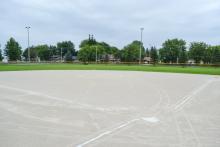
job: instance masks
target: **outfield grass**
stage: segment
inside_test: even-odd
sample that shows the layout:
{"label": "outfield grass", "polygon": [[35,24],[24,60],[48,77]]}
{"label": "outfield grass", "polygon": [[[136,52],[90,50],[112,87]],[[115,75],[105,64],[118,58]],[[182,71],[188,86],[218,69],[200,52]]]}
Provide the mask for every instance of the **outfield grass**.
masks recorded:
{"label": "outfield grass", "polygon": [[220,67],[190,67],[172,66],[165,66],[159,65],[155,66],[151,65],[123,65],[103,64],[98,64],[100,65],[94,64],[85,65],[81,64],[0,64],[0,71],[15,71],[34,70],[115,70],[134,71],[141,71],[160,72],[180,73],[200,74],[219,75],[220,75]]}

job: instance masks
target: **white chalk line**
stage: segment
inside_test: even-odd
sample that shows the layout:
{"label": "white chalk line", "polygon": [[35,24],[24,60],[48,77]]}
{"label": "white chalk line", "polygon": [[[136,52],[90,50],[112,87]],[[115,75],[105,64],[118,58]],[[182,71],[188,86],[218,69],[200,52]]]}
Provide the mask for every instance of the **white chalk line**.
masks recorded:
{"label": "white chalk line", "polygon": [[198,146],[200,147],[201,145],[200,139],[199,138],[191,122],[188,118],[184,110],[183,109],[183,114],[189,126],[191,131],[192,131],[192,133],[194,136],[196,140]]}
{"label": "white chalk line", "polygon": [[192,100],[193,97],[195,96],[207,87],[209,86],[207,85],[210,85],[213,81],[214,83],[214,80],[210,80],[204,84],[190,93],[190,94],[182,98],[184,100],[182,100],[178,103],[173,106],[173,110],[175,111],[181,109],[185,106],[185,104]]}
{"label": "white chalk line", "polygon": [[16,91],[25,93],[31,95],[35,95],[48,98],[54,100],[61,101],[67,103],[73,103],[73,101],[71,101],[60,98],[52,96],[38,92],[33,91],[24,89],[18,88],[13,87],[0,84],[0,88],[2,88]]}
{"label": "white chalk line", "polygon": [[[183,109],[185,105],[191,101],[195,96],[207,87],[212,83],[220,80],[216,80],[212,79],[208,81],[204,84],[198,88],[196,89],[188,95],[182,98],[183,100],[178,103],[172,107],[172,111],[175,111],[182,110],[182,111],[186,120],[188,125],[189,125],[191,131],[196,140],[198,146],[201,146],[201,143],[199,138],[192,124],[188,118],[187,118],[186,114]],[[180,131],[178,127],[179,134],[180,132],[182,135],[181,131],[181,129]],[[175,121],[178,121],[175,119],[174,117]]]}
{"label": "white chalk line", "polygon": [[180,145],[183,146],[183,136],[180,125],[179,124],[174,113],[172,113],[175,125],[176,125],[178,136]]}
{"label": "white chalk line", "polygon": [[[156,117],[152,116],[153,117],[143,117],[131,120],[111,130],[106,131],[95,137],[83,143],[76,146],[77,147],[82,147],[98,140],[103,137],[111,134],[119,130],[120,129],[121,129],[128,126],[129,125],[137,121],[143,120],[144,121],[150,123],[158,123],[159,121],[160,120]],[[154,105],[157,107],[158,106],[159,108],[160,104],[162,104],[162,98],[163,100],[162,95],[160,90],[160,98],[158,103]],[[168,96],[167,99],[168,97],[167,101],[167,105],[166,107],[170,106],[169,105],[169,103],[170,101]],[[72,144],[69,146],[71,147],[74,145]]]}
{"label": "white chalk line", "polygon": [[[0,84],[0,88],[2,88],[6,89],[20,92],[25,93],[23,96],[33,95],[38,96],[43,98],[47,98],[49,99],[58,101],[69,105],[70,104],[74,104],[70,107],[72,108],[76,108],[92,110],[100,111],[113,112],[124,111],[128,111],[132,109],[134,112],[135,110],[135,108],[123,108],[119,107],[121,108],[116,107],[110,108],[99,107],[95,107],[91,105],[79,103],[65,99],[66,98],[57,97],[42,93],[30,90],[29,90],[18,88],[13,87]],[[30,102],[31,104],[35,104],[42,105],[44,104]],[[19,95],[20,98],[23,95]],[[50,105],[53,106],[57,106],[55,105]],[[20,101],[22,101],[21,99]]]}
{"label": "white chalk line", "polygon": [[[95,137],[91,139],[90,139],[87,141],[83,143],[76,146],[77,147],[82,147],[99,139],[103,137],[104,136],[111,134],[125,127],[126,127],[132,123],[133,123],[140,120],[141,119],[134,119],[132,120],[127,122],[115,128],[114,128],[111,130],[106,131]],[[70,146],[72,146],[71,144]]]}
{"label": "white chalk line", "polygon": [[[126,122],[128,123],[123,124],[118,127],[113,129],[114,130],[108,131],[107,131],[101,134],[96,137],[89,140],[77,146],[77,147],[81,147],[94,141],[97,140],[102,137],[109,134],[113,133],[115,131],[125,127],[134,122],[139,120],[141,119],[135,119],[133,120]],[[188,96],[184,97],[184,100],[182,101],[174,107],[174,110],[180,109],[181,108],[194,96],[206,87],[212,82],[214,81],[210,81],[208,82],[199,88],[194,91],[193,92],[193,93]],[[31,95],[32,94],[43,96],[45,96],[49,98],[53,98],[53,99],[55,98],[56,100],[60,100],[59,98],[53,97],[39,93],[34,92],[33,94],[31,90],[30,93],[31,91]],[[21,91],[25,91],[22,89],[14,88],[0,85],[0,87],[12,89]],[[26,89],[25,92],[27,92]],[[68,103],[70,102],[69,100]],[[63,102],[63,99],[62,100]],[[72,101],[71,102],[72,104]]]}
{"label": "white chalk line", "polygon": [[14,106],[1,102],[0,103],[0,107],[5,110],[9,112],[13,113],[17,115],[19,115],[23,117],[31,119],[40,121],[47,122],[60,125],[70,126],[74,126],[73,124],[69,123],[65,123],[58,121],[60,120],[56,120],[49,118],[45,118],[34,116],[25,112],[25,111],[20,110],[18,111]]}
{"label": "white chalk line", "polygon": [[[210,80],[204,84],[200,87],[194,90],[193,92],[186,96],[182,98],[183,100],[173,106],[173,110],[177,110],[183,108],[186,103],[188,102],[196,95],[210,84],[215,80]],[[134,120],[132,120],[128,122],[110,131],[107,131],[101,134],[96,137],[89,140],[81,144],[77,145],[77,147],[82,147],[101,138],[106,135],[108,135],[119,129],[129,125],[130,124],[134,121]],[[137,121],[142,120],[151,122],[152,123],[158,122],[160,120],[156,118],[158,117],[145,118],[143,117],[140,119],[135,119],[136,122]],[[166,108],[167,107],[169,107],[170,100],[168,96],[168,100]],[[196,135],[194,131],[194,135],[196,138]],[[192,128],[192,125],[189,126]],[[157,103],[159,104],[162,102]],[[158,115],[158,113],[155,114]]]}

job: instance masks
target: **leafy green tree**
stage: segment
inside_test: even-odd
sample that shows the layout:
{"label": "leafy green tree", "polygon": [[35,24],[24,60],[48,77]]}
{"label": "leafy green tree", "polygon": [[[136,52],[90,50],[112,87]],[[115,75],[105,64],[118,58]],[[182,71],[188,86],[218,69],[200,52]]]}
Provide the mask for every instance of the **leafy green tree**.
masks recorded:
{"label": "leafy green tree", "polygon": [[105,42],[97,42],[97,45],[95,46],[98,46],[98,56],[99,54],[102,58],[102,60],[107,62],[108,60],[109,62],[109,55],[112,55],[116,58],[120,58],[120,52],[118,48],[111,46]]}
{"label": "leafy green tree", "polygon": [[163,62],[167,63],[171,62],[172,63],[176,63],[180,57],[180,53],[185,50],[186,50],[186,42],[184,40],[180,39],[169,39],[163,43],[162,48],[161,50],[160,48],[160,58]]}
{"label": "leafy green tree", "polygon": [[151,59],[154,64],[157,63],[159,58],[157,49],[155,48],[157,47],[151,47],[150,54]]}
{"label": "leafy green tree", "polygon": [[71,57],[73,57],[71,52],[69,51],[68,51],[65,56],[65,60],[68,61],[73,61],[73,58]]}
{"label": "leafy green tree", "polygon": [[2,51],[0,48],[0,61],[2,61],[3,60]]}
{"label": "leafy green tree", "polygon": [[192,42],[190,45],[189,52],[190,58],[195,60],[196,63],[200,63],[204,58],[205,52],[208,47],[208,45],[206,43],[202,42]]}
{"label": "leafy green tree", "polygon": [[[38,46],[34,46],[30,47],[30,57],[31,61],[37,61],[38,57],[39,58],[41,59],[39,60],[48,61],[51,59],[52,55],[52,51],[48,45],[36,45]],[[27,61],[28,59],[28,49],[26,49],[23,53],[23,55]]]}
{"label": "leafy green tree", "polygon": [[98,47],[98,55],[101,57],[99,58],[106,62],[108,62],[109,58],[108,60],[108,55],[112,54],[112,50],[110,49],[112,49],[110,45],[105,42],[97,42],[96,44]]}
{"label": "leafy green tree", "polygon": [[121,54],[120,50],[116,47],[112,47],[111,46],[110,51],[111,49],[110,54],[112,54],[115,58],[120,59],[121,58]]}
{"label": "leafy green tree", "polygon": [[89,49],[85,46],[84,46],[79,50],[78,55],[79,56],[77,56],[80,61],[84,62],[88,62],[89,60]]}
{"label": "leafy green tree", "polygon": [[145,52],[145,56],[149,57],[150,56],[150,52],[148,48],[147,48]]}
{"label": "leafy green tree", "polygon": [[[139,41],[134,41],[130,44],[129,44],[122,49],[121,54],[121,60],[125,62],[135,62],[139,60],[140,52],[140,48],[141,42]],[[141,58],[143,59],[145,55],[144,56],[145,51],[143,45],[142,47],[142,56]]]}
{"label": "leafy green tree", "polygon": [[21,56],[22,52],[21,48],[18,42],[16,42],[14,38],[10,38],[5,47],[5,48],[4,52],[6,56],[7,56],[9,61],[14,61],[21,60]]}
{"label": "leafy green tree", "polygon": [[94,39],[88,38],[90,39],[86,39],[81,42],[79,46],[81,48],[85,47],[86,46],[90,46],[98,44],[96,43],[98,42]]}
{"label": "leafy green tree", "polygon": [[211,47],[212,49],[212,56],[211,63],[216,64],[220,64],[220,46],[213,46]]}
{"label": "leafy green tree", "polygon": [[51,51],[49,50],[49,46],[47,45],[39,45],[35,47],[36,50],[38,54],[38,57],[41,59],[39,60],[48,61],[51,59]]}
{"label": "leafy green tree", "polygon": [[86,62],[95,61],[96,55],[96,51],[94,47],[89,46],[85,46],[81,48],[78,53],[78,59],[81,61]]}
{"label": "leafy green tree", "polygon": [[51,53],[50,52],[51,56],[59,55],[60,56],[59,52],[60,54],[60,52],[57,48],[56,46],[52,45],[51,46],[50,44],[49,49]]}
{"label": "leafy green tree", "polygon": [[93,63],[96,59],[96,50],[97,52],[97,59],[99,60],[106,61],[106,63],[109,59],[109,55],[113,55],[116,58],[120,58],[120,52],[118,48],[110,46],[108,43],[104,42],[97,42],[95,39],[91,38],[90,39],[84,40],[81,43],[79,47],[80,47],[80,49],[77,56],[79,60],[85,62],[89,62],[93,61]]}
{"label": "leafy green tree", "polygon": [[183,63],[182,64],[187,62],[188,59],[187,52],[186,50],[182,50],[179,55],[179,63]]}
{"label": "leafy green tree", "polygon": [[159,57],[160,61],[164,62],[165,63],[169,63],[171,61],[170,52],[167,51],[167,49],[162,48],[160,49],[159,50]]}
{"label": "leafy green tree", "polygon": [[[31,47],[30,48],[30,60],[32,61],[36,61],[38,56],[37,50],[36,50],[34,46],[33,46]],[[25,57],[25,60],[28,61],[28,49],[25,49],[23,53],[23,57]]]}
{"label": "leafy green tree", "polygon": [[61,42],[58,42],[57,44],[57,48],[60,55],[61,55],[61,49],[62,51],[62,56],[64,57],[67,53],[68,52],[69,52],[73,55],[71,56],[75,55],[75,45],[70,41],[65,41]]}
{"label": "leafy green tree", "polygon": [[213,54],[212,56],[213,52],[213,48],[211,46],[209,47],[206,49],[205,48],[204,54],[202,58],[202,59],[205,64],[209,64],[212,63],[212,58]]}

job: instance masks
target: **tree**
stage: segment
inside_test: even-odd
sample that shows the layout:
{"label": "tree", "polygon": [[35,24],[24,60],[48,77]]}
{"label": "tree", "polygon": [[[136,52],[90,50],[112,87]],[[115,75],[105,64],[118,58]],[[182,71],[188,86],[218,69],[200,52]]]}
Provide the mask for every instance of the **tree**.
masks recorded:
{"label": "tree", "polygon": [[212,48],[212,54],[211,63],[215,64],[219,64],[220,62],[220,46],[214,46],[210,47]]}
{"label": "tree", "polygon": [[68,51],[65,56],[65,60],[71,62],[69,61],[73,61],[72,54],[70,51]]}
{"label": "tree", "polygon": [[110,47],[110,54],[112,54],[116,59],[120,59],[121,58],[121,54],[120,50],[116,47]]}
{"label": "tree", "polygon": [[145,56],[149,57],[150,56],[150,52],[148,48],[147,47],[145,54]]}
{"label": "tree", "polygon": [[211,46],[209,47],[206,49],[205,48],[204,55],[202,58],[202,59],[205,64],[209,64],[212,63],[213,49]]}
{"label": "tree", "polygon": [[3,59],[2,51],[0,47],[0,61],[4,60]]}
{"label": "tree", "polygon": [[[36,50],[34,46],[33,46],[31,47],[30,48],[30,60],[32,61],[36,61],[38,56],[37,50]],[[23,53],[23,57],[25,57],[25,60],[28,61],[28,49],[29,48],[25,49]]]}
{"label": "tree", "polygon": [[47,45],[39,45],[35,47],[35,50],[37,51],[38,57],[41,59],[39,60],[48,61],[51,59],[51,51],[49,50],[49,46]]}
{"label": "tree", "polygon": [[202,42],[192,42],[190,45],[189,52],[190,58],[195,60],[196,63],[200,63],[204,58],[205,52],[208,47],[208,45],[206,43]]}
{"label": "tree", "polygon": [[171,62],[172,63],[177,63],[177,62],[180,57],[181,51],[182,53],[185,49],[186,51],[186,42],[184,40],[180,39],[169,39],[163,43],[162,48],[161,50],[160,48],[160,58],[163,62],[167,63]]}
{"label": "tree", "polygon": [[158,62],[158,52],[156,48],[157,47],[151,47],[150,54],[151,59],[154,64]]}
{"label": "tree", "polygon": [[[51,48],[47,45],[36,45],[38,46],[34,46],[30,47],[30,57],[31,61],[37,61],[39,57],[41,59],[39,60],[48,61],[51,59],[51,58],[53,54]],[[28,59],[28,49],[26,49],[23,53],[23,55],[27,61]]]}
{"label": "tree", "polygon": [[183,64],[187,62],[188,58],[186,50],[182,50],[179,55],[179,63]]}
{"label": "tree", "polygon": [[61,55],[61,49],[62,51],[62,56],[64,57],[67,53],[68,52],[69,52],[73,55],[71,56],[75,55],[75,45],[70,41],[65,41],[61,42],[58,42],[57,44],[57,48],[60,55]]}
{"label": "tree", "polygon": [[56,55],[60,56],[59,52],[60,54],[60,52],[57,48],[56,46],[52,45],[50,45],[49,48],[51,56],[56,56]]}
{"label": "tree", "polygon": [[94,46],[88,46],[88,45],[83,47],[79,50],[78,54],[78,58],[80,61],[87,62],[95,61],[96,59],[96,46],[92,45]]}
{"label": "tree", "polygon": [[171,53],[166,50],[167,49],[162,48],[160,49],[159,50],[159,57],[160,61],[161,61],[165,63],[169,63],[171,60],[171,58],[169,54]]}
{"label": "tree", "polygon": [[110,61],[109,60],[109,55],[112,55],[116,58],[120,58],[120,52],[118,48],[111,46],[107,43],[105,42],[97,42],[97,45],[95,46],[98,46],[98,55],[101,56],[101,59],[106,62]]}
{"label": "tree", "polygon": [[7,56],[9,61],[14,61],[21,60],[21,56],[22,52],[21,48],[18,42],[16,42],[14,38],[10,38],[5,47],[5,48],[4,52],[6,56]]}
{"label": "tree", "polygon": [[[141,42],[139,41],[134,41],[130,44],[129,44],[122,49],[121,54],[121,60],[125,62],[135,62],[139,60],[140,52],[140,48]],[[141,58],[143,59],[145,55],[144,56],[145,51],[143,45],[142,47],[142,54]]]}
{"label": "tree", "polygon": [[104,42],[98,42],[92,37],[93,38],[89,37],[91,38],[82,41],[80,45],[79,44],[80,49],[77,56],[80,61],[87,62],[95,61],[96,59],[96,50],[97,52],[97,58],[100,62],[100,60],[105,61],[109,61],[109,55],[113,55],[116,58],[120,58],[120,52],[118,48],[110,46],[108,43]]}
{"label": "tree", "polygon": [[79,46],[81,48],[82,48],[86,46],[90,46],[98,44],[97,43],[97,41],[93,38],[88,38],[90,39],[86,39],[81,42]]}

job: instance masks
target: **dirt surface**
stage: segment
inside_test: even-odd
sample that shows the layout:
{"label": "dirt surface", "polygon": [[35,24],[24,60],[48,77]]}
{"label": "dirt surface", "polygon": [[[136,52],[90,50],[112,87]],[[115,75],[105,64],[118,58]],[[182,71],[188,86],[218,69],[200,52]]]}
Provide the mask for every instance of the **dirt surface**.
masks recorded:
{"label": "dirt surface", "polygon": [[148,146],[153,147],[220,147],[220,77],[203,75],[176,74],[141,72],[103,71],[23,71],[19,72],[0,72],[0,146],[3,147],[92,147],[144,147]]}

